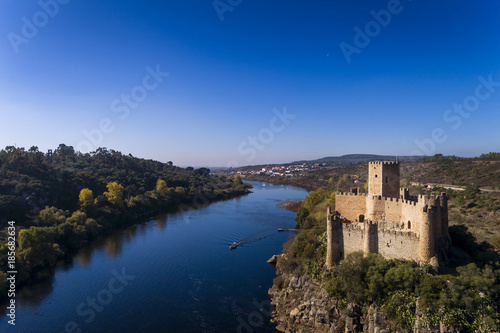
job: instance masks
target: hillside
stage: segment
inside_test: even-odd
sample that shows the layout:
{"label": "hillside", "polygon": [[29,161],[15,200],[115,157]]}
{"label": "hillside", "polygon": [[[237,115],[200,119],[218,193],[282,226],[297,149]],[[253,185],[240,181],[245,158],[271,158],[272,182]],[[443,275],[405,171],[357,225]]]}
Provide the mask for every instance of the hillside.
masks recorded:
{"label": "hillside", "polygon": [[[431,183],[440,184],[448,184],[468,186],[478,185],[485,188],[494,189],[500,188],[500,160],[463,159],[459,160],[451,160],[445,159],[437,161],[411,161],[401,162],[401,175],[402,185],[414,182],[425,184]],[[326,186],[333,181],[335,182],[344,175],[348,175],[352,180],[356,179],[365,180],[367,176],[366,162],[344,165],[334,165],[328,164],[325,166],[308,170],[292,177],[268,177],[257,172],[268,165],[250,166],[238,168],[237,171],[248,172],[254,170],[256,171],[255,175],[264,177],[254,177],[254,179],[270,180],[271,182],[281,183],[285,182],[294,185],[302,184],[311,189],[321,186]]]}
{"label": "hillside", "polygon": [[171,211],[182,211],[200,207],[214,201],[226,199],[249,193],[249,186],[242,183],[240,176],[230,177],[211,175],[207,168],[181,168],[168,163],[142,159],[103,148],[89,154],[76,153],[72,147],[62,144],[51,154],[44,154],[34,147],[27,150],[10,146],[0,151],[0,298],[6,296],[8,264],[15,248],[16,268],[18,272],[16,285],[20,286],[34,277],[41,271],[50,271],[60,259],[72,254],[85,243],[111,229],[118,229],[156,214]]}
{"label": "hillside", "polygon": [[364,162],[371,161],[393,161],[397,160],[402,162],[403,161],[418,161],[425,156],[406,156],[386,155],[364,154],[348,154],[346,155],[325,157],[309,161],[305,160],[294,162],[291,164],[304,163],[321,163],[323,162],[339,164],[348,164]]}

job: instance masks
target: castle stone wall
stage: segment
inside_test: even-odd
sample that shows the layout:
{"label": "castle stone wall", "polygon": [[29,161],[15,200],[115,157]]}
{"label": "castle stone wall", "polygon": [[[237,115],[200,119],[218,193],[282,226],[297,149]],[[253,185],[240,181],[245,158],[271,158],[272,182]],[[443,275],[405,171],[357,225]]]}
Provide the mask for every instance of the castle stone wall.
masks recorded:
{"label": "castle stone wall", "polygon": [[384,218],[385,214],[385,203],[382,197],[380,196],[369,196],[366,201],[366,214],[367,218],[373,221],[380,221]]}
{"label": "castle stone wall", "polygon": [[374,162],[370,162],[368,168],[368,192],[370,196],[376,196],[374,195],[381,196],[382,194],[382,164],[380,163]]}
{"label": "castle stone wall", "polygon": [[366,210],[366,194],[358,194],[358,195],[350,193],[336,193],[336,210],[341,213],[341,215],[345,217],[351,221],[359,221],[359,215],[364,215]]}
{"label": "castle stone wall", "polygon": [[418,236],[420,233],[420,226],[424,218],[427,218],[427,214],[424,214],[424,205],[420,202],[414,203],[416,202],[407,201],[409,202],[401,205],[401,222],[404,222],[405,228],[403,229],[416,233]]}
{"label": "castle stone wall", "polygon": [[345,258],[346,255],[355,252],[364,250],[364,228],[362,228],[362,223],[356,223],[352,224],[342,224],[342,229],[343,253],[342,258]]}
{"label": "castle stone wall", "polygon": [[[336,193],[336,211],[349,220],[342,220],[329,209],[328,226],[328,234],[329,250],[327,254],[327,266],[331,267],[335,261],[345,257],[349,253],[360,251],[378,253],[387,258],[410,259],[426,262],[430,262],[436,255],[436,244],[449,238],[448,227],[448,214],[446,194],[426,196],[428,195],[410,196],[408,189],[399,189],[399,162],[369,162],[369,194],[351,193]],[[364,217],[361,222],[360,216]]]}
{"label": "castle stone wall", "polygon": [[369,195],[379,195],[383,197],[387,197],[400,198],[400,167],[399,162],[369,162]]}
{"label": "castle stone wall", "polygon": [[385,206],[384,208],[385,214],[385,220],[387,221],[394,222],[398,222],[402,221],[402,204],[400,199],[392,198],[385,198],[384,202]]}
{"label": "castle stone wall", "polygon": [[378,253],[387,258],[391,258],[411,260],[419,260],[419,238],[415,234],[402,231],[396,231],[378,230]]}

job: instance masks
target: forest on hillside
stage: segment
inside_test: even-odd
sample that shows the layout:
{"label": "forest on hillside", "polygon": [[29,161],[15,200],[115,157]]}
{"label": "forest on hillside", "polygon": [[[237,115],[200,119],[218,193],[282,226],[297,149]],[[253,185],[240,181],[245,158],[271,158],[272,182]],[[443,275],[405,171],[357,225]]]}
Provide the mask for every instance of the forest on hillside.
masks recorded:
{"label": "forest on hillside", "polygon": [[[198,208],[211,202],[249,193],[249,185],[243,184],[239,175],[232,177],[211,174],[208,168],[177,167],[171,162],[165,163],[143,159],[105,148],[100,148],[93,152],[84,154],[75,151],[73,147],[61,144],[51,154],[40,152],[37,147],[26,149],[9,146],[0,151],[0,295],[7,295],[4,291],[7,287],[6,274],[8,262],[12,260],[12,244],[7,243],[9,236],[16,236],[15,257],[18,274],[17,281],[20,285],[41,270],[54,267],[58,259],[72,253],[86,242],[109,229],[118,228],[160,213]],[[15,227],[15,235],[11,233]]]}

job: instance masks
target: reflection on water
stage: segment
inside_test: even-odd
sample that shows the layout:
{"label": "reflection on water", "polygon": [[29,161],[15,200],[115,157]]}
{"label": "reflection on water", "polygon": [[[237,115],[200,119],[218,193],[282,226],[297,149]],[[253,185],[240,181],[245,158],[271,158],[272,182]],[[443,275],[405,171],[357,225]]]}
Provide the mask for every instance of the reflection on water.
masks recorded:
{"label": "reflection on water", "polygon": [[[63,332],[65,323],[73,321],[82,327],[82,332],[223,332],[236,331],[239,324],[238,318],[247,318],[249,314],[256,311],[254,303],[268,300],[267,292],[275,275],[274,270],[266,262],[272,255],[281,252],[282,246],[292,234],[278,233],[277,228],[294,227],[294,213],[276,207],[276,202],[286,199],[303,199],[307,191],[288,187],[264,186],[255,182],[254,193],[237,199],[216,203],[201,209],[161,215],[150,221],[134,225],[122,230],[113,231],[91,242],[79,250],[72,260],[65,260],[58,265],[56,274],[43,271],[44,279],[22,289],[17,296],[18,306],[16,315],[19,319],[14,330],[7,323],[5,313],[0,314],[0,332]],[[88,323],[76,312],[79,304],[88,302],[89,298],[106,292],[113,270],[121,272],[123,268],[135,278],[125,289],[113,295],[113,299]],[[267,316],[259,327],[253,327],[255,333],[274,331]],[[229,245],[234,242],[242,242],[236,251],[229,251]]]}
{"label": "reflection on water", "polygon": [[76,256],[80,265],[81,268],[85,268],[89,266],[91,262],[92,256],[92,248],[89,246],[85,246],[79,250]]}
{"label": "reflection on water", "polygon": [[158,231],[162,232],[166,230],[167,224],[168,215],[167,214],[163,214],[163,215],[158,216],[156,220],[156,223]]}
{"label": "reflection on water", "polygon": [[53,292],[53,287],[54,277],[53,273],[47,272],[45,278],[36,284],[25,286],[21,292],[17,294],[16,300],[19,304],[23,306],[27,306],[36,307],[45,297]]}
{"label": "reflection on water", "polygon": [[106,254],[112,258],[117,258],[121,253],[123,248],[124,236],[117,233],[115,233],[111,235],[105,240],[105,246]]}

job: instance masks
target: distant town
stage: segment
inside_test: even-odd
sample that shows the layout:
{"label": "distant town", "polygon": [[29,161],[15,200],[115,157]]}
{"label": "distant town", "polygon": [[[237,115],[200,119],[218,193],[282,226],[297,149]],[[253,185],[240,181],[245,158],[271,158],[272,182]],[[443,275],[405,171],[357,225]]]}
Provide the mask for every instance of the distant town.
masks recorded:
{"label": "distant town", "polygon": [[286,165],[252,166],[241,168],[237,172],[238,174],[243,175],[259,175],[295,177],[298,176],[307,176],[307,173],[312,170],[316,170],[328,166],[332,165],[328,163],[302,163],[300,164]]}

